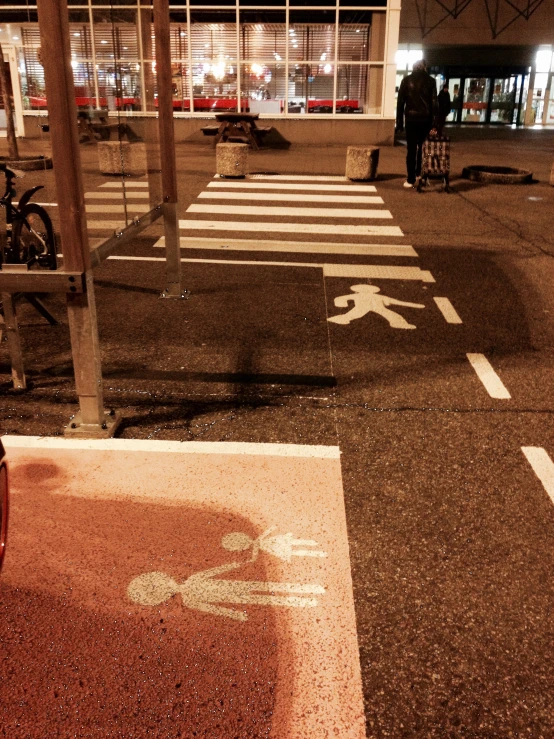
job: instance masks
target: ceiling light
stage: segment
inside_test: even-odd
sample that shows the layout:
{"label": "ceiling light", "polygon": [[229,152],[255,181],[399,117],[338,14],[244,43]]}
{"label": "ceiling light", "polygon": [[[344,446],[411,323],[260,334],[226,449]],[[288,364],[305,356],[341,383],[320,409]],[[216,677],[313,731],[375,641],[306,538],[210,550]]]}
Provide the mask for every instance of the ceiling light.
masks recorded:
{"label": "ceiling light", "polygon": [[74,35],[74,37],[80,37],[80,33],[78,32],[76,32],[72,35]]}
{"label": "ceiling light", "polygon": [[324,67],[324,73],[329,74],[332,72],[332,67],[330,64],[326,64]]}
{"label": "ceiling light", "polygon": [[106,40],[101,40],[101,44],[108,44],[108,41]]}

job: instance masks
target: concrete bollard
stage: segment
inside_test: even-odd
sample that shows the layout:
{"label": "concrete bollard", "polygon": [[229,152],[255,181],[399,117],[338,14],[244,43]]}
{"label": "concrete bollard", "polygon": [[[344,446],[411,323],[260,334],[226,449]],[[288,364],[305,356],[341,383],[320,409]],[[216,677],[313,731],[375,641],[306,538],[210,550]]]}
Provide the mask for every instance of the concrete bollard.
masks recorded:
{"label": "concrete bollard", "polygon": [[550,185],[553,186],[554,186],[554,164],[553,162],[550,174]]}
{"label": "concrete bollard", "polygon": [[377,177],[377,173],[379,157],[379,148],[370,146],[349,146],[347,150],[346,169],[346,178],[353,180],[373,180]]}
{"label": "concrete bollard", "polygon": [[100,171],[104,174],[121,175],[142,175],[146,173],[147,169],[146,147],[144,143],[133,143],[126,141],[102,141],[97,144]]}
{"label": "concrete bollard", "polygon": [[216,173],[221,176],[225,177],[244,178],[247,172],[248,154],[248,145],[241,143],[219,143],[216,147]]}

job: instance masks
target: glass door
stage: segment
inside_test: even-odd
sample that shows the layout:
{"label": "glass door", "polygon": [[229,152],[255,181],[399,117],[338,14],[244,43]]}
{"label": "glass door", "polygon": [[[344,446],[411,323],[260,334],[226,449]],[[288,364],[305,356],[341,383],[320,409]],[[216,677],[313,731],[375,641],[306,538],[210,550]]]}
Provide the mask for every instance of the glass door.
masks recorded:
{"label": "glass door", "polygon": [[490,123],[512,124],[516,102],[516,76],[506,78],[502,78],[494,79],[493,83],[490,113]]}
{"label": "glass door", "polygon": [[448,84],[451,101],[451,111],[445,120],[448,122],[459,122],[462,108],[462,91],[461,78],[449,78]]}
{"label": "glass door", "polygon": [[486,123],[487,115],[490,89],[490,79],[486,78],[469,78],[465,79],[464,97],[461,120],[462,123]]}

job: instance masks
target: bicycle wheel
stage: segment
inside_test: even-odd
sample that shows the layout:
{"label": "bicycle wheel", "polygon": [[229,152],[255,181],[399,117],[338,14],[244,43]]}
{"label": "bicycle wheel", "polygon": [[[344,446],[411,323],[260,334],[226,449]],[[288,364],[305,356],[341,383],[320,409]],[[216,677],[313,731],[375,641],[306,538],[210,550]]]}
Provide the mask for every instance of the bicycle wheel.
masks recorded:
{"label": "bicycle wheel", "polygon": [[53,270],[57,269],[56,247],[52,224],[48,213],[40,206],[35,203],[28,203],[18,212],[17,219],[13,225],[13,235],[12,252],[17,263],[24,263],[30,260],[36,260],[39,266],[43,268]]}

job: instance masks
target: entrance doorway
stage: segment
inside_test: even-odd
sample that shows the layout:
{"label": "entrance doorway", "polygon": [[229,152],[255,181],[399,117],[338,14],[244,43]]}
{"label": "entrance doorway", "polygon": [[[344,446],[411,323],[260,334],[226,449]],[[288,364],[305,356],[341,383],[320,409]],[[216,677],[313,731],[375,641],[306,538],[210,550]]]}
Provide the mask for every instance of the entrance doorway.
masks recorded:
{"label": "entrance doorway", "polygon": [[[14,108],[14,120],[16,135],[18,137],[24,137],[24,121],[22,107],[21,91],[17,66],[17,58],[15,49],[12,47],[3,47],[4,58],[0,60],[5,65],[8,81],[8,94],[11,96]],[[0,137],[6,137],[7,133],[7,125],[3,94],[0,85]]]}
{"label": "entrance doorway", "polygon": [[454,123],[475,124],[490,124],[519,125],[522,121],[522,110],[525,75],[519,74],[513,74],[508,76],[473,76],[449,77],[447,81],[452,101],[452,111],[447,120]]}

